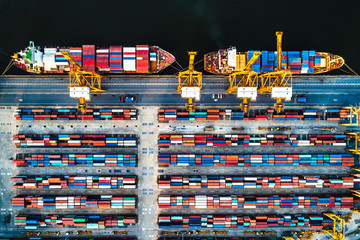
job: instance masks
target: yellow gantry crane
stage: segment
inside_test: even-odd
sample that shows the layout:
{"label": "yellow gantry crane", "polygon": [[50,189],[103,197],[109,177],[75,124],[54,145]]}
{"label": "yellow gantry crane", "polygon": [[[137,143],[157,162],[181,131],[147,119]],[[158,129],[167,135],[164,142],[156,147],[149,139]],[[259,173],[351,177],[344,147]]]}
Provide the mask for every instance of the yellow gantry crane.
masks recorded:
{"label": "yellow gantry crane", "polygon": [[[229,79],[230,85],[226,92],[231,93],[237,93],[237,97],[242,99],[243,101],[240,106],[243,112],[247,112],[250,108],[250,103],[247,101],[250,99],[254,101],[256,100],[257,96],[258,81],[259,75],[258,73],[251,70],[252,66],[261,54],[261,52],[254,52],[252,57],[244,68],[243,70],[235,72],[229,75]],[[239,57],[241,56],[236,56]]]}
{"label": "yellow gantry crane", "polygon": [[84,71],[81,65],[78,64],[71,56],[68,52],[61,52],[66,59],[72,64],[72,68],[70,70],[69,75],[70,83],[68,88],[70,95],[70,97],[74,98],[79,99],[79,103],[77,104],[78,108],[82,113],[86,113],[87,105],[86,101],[91,101],[91,92],[105,92],[101,88],[101,82],[102,76],[96,73]]}
{"label": "yellow gantry crane", "polygon": [[193,100],[194,99],[197,101],[201,100],[200,99],[200,92],[202,88],[202,73],[194,70],[194,60],[197,53],[198,52],[190,51],[192,52],[188,52],[189,56],[189,65],[188,70],[183,71],[178,73],[178,76],[177,76],[179,83],[178,82],[177,92],[180,93],[182,98],[186,98],[188,99],[188,103],[186,105],[186,109],[190,112],[194,112],[195,110],[195,104]]}
{"label": "yellow gantry crane", "polygon": [[358,148],[358,144],[360,140],[360,132],[349,132],[345,133],[345,134],[354,136],[355,143],[354,144],[354,148],[350,148],[346,149],[346,150],[355,154],[360,154],[360,150]]}
{"label": "yellow gantry crane", "polygon": [[[323,229],[322,231],[323,233],[327,233],[333,237],[333,239],[343,239],[345,238],[344,229],[344,219],[343,219],[337,215],[332,213],[323,213],[324,215],[333,220],[333,226],[331,230],[327,230]],[[338,232],[337,228],[337,224],[339,224],[340,229]]]}
{"label": "yellow gantry crane", "polygon": [[283,32],[276,32],[277,40],[277,71],[262,74],[261,83],[260,90],[259,88],[259,93],[263,94],[267,93],[271,93],[271,97],[276,99],[276,103],[274,105],[275,110],[279,113],[284,110],[284,104],[282,103],[282,99],[285,99],[285,101],[290,101],[292,96],[292,73],[288,69],[282,70],[282,36]]}
{"label": "yellow gantry crane", "polygon": [[[350,120],[350,122],[348,123],[343,123],[339,125],[348,126],[359,126],[359,114],[360,112],[359,107],[343,107],[342,109],[350,110],[349,116]],[[353,121],[354,119],[355,117],[355,122]]]}

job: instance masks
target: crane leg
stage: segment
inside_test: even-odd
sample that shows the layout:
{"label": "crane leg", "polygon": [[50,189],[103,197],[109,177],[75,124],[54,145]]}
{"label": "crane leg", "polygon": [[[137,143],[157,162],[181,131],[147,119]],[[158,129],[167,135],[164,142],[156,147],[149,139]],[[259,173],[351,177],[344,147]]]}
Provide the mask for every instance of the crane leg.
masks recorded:
{"label": "crane leg", "polygon": [[250,105],[252,104],[249,103],[247,98],[243,98],[243,103],[240,104],[241,109],[244,113],[248,111],[250,109]]}
{"label": "crane leg", "polygon": [[188,104],[187,102],[186,107],[187,111],[192,112],[196,111],[195,110],[195,103],[194,103],[192,98],[188,98]]}
{"label": "crane leg", "polygon": [[78,106],[78,110],[80,110],[84,115],[86,112],[87,108],[87,104],[85,100],[85,98],[79,98],[80,103],[79,101]]}
{"label": "crane leg", "polygon": [[284,109],[284,103],[283,105],[282,100],[281,98],[277,98],[277,100],[275,104],[274,103],[274,107],[277,113],[281,113]]}

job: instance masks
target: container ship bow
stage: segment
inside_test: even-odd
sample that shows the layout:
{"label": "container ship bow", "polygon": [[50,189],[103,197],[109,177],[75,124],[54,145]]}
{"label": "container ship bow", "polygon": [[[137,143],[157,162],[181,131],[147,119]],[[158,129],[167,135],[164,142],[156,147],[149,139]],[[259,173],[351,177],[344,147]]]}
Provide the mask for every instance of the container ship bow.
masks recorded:
{"label": "container ship bow", "polygon": [[175,57],[170,53],[156,46],[142,45],[137,45],[134,47],[112,46],[108,47],[95,47],[95,45],[84,45],[81,47],[39,47],[34,45],[34,42],[30,42],[29,46],[23,50],[13,54],[14,65],[30,73],[43,74],[65,74],[69,72],[71,68],[71,64],[65,59],[61,52],[69,52],[72,58],[80,64],[85,71],[103,74],[156,74],[168,67],[175,61]]}
{"label": "container ship bow", "polygon": [[[221,49],[215,52],[211,52],[204,55],[204,70],[214,74],[227,75],[237,71],[242,71],[255,52],[261,52],[260,56],[252,66],[253,71],[260,73],[275,72],[277,65],[277,51],[257,51],[237,52],[235,46],[227,49]],[[345,62],[342,57],[330,53],[322,52],[316,52],[312,50],[308,51],[283,51],[282,60],[282,69],[289,69],[294,74],[316,74],[328,72],[341,67]]]}

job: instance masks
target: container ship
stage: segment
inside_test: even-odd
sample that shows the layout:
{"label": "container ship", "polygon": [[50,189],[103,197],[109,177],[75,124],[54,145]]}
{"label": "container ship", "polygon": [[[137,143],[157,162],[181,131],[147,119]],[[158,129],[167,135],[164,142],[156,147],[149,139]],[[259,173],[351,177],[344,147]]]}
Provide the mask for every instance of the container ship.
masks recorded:
{"label": "container ship", "polygon": [[[204,70],[211,73],[225,75],[244,70],[245,66],[255,53],[253,52],[261,52],[261,54],[252,66],[252,70],[255,72],[262,73],[273,72],[277,71],[277,51],[257,51],[237,52],[236,47],[231,47],[227,49],[221,49],[215,52],[211,52],[204,55]],[[288,69],[294,74],[313,74],[324,73],[341,67],[345,62],[342,57],[330,53],[322,52],[316,52],[313,50],[308,51],[283,51],[282,54],[282,65],[281,63],[282,70]]]}
{"label": "container ship", "polygon": [[142,45],[136,45],[136,47],[111,46],[109,47],[95,47],[95,45],[84,45],[81,47],[39,47],[34,45],[34,42],[30,42],[29,46],[23,50],[13,54],[14,65],[30,73],[43,74],[63,74],[68,73],[71,69],[71,65],[60,52],[69,52],[72,58],[82,66],[85,71],[106,74],[153,74],[158,73],[170,65],[175,61],[175,57],[168,52],[156,46]]}

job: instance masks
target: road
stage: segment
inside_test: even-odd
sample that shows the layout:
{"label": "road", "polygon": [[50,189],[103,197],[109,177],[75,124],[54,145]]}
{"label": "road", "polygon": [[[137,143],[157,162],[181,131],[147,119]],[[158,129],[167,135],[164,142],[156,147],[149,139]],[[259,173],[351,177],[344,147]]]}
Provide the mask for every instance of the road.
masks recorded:
{"label": "road", "polygon": [[[120,94],[138,94],[138,101],[136,105],[151,105],[176,106],[183,105],[187,101],[181,98],[176,92],[177,81],[174,76],[147,76],[140,75],[136,76],[124,76],[108,77],[103,80],[103,88],[107,89],[107,93],[93,94],[92,101],[89,106],[93,104],[105,106],[107,105],[118,106],[125,105],[117,101]],[[39,106],[43,105],[52,106],[65,106],[77,104],[77,100],[69,98],[67,93],[68,79],[66,76],[41,76],[28,75],[24,76],[0,76],[0,97],[1,103],[5,106],[13,105],[26,106]],[[297,94],[307,94],[309,106],[320,106],[324,105],[333,106],[339,106],[358,105],[360,102],[360,97],[356,92],[360,90],[360,77],[348,76],[322,76],[298,76],[293,78],[293,100],[285,105],[291,106],[295,105],[294,100]],[[225,99],[214,102],[211,93],[223,93],[228,86],[227,80],[221,76],[204,76],[203,83],[203,93],[200,102],[197,103],[198,107],[204,104],[211,106],[238,106],[241,101],[234,95],[226,95]],[[251,104],[254,106],[261,106],[276,102],[268,95],[259,95],[256,103]]]}
{"label": "road", "polygon": [[[175,76],[163,75],[151,75],[147,76],[141,75],[135,76],[112,76],[103,79],[102,84],[103,89],[109,94],[130,93],[128,94],[141,93],[157,93],[176,93],[177,80]],[[23,76],[0,76],[0,94],[9,93],[24,93],[22,94],[35,93],[49,94],[58,93],[67,93],[67,89],[69,81],[67,76],[46,76],[27,75]],[[360,89],[360,77],[354,76],[328,76],[322,75],[320,76],[294,76],[293,81],[293,89],[294,93],[338,93],[350,93]],[[203,93],[207,94],[216,93],[223,93],[229,85],[227,79],[222,76],[205,75],[203,78]]]}
{"label": "road", "polygon": [[[0,94],[0,101],[3,106],[11,106],[15,105],[22,106],[75,106],[78,101],[76,99],[72,99],[66,94]],[[360,104],[360,94],[308,94],[307,97],[308,104],[306,104],[307,107],[316,106],[338,107],[343,106],[356,106]],[[187,100],[180,98],[179,94],[139,94],[137,103],[132,105],[128,104],[127,106],[132,106],[136,105],[145,106],[183,106]],[[212,99],[212,94],[202,94],[200,102],[195,102],[197,106],[239,106],[241,100],[237,99],[235,95],[227,95],[225,99],[221,99],[216,102]],[[118,95],[104,94],[98,95],[92,97],[92,101],[87,105],[92,106],[125,106],[125,104],[118,102]],[[256,102],[252,103],[252,106],[269,106],[269,103],[275,103],[275,100],[270,98],[270,95],[259,95]],[[294,106],[299,105],[294,101],[294,97],[290,102],[285,102],[285,106]]]}

